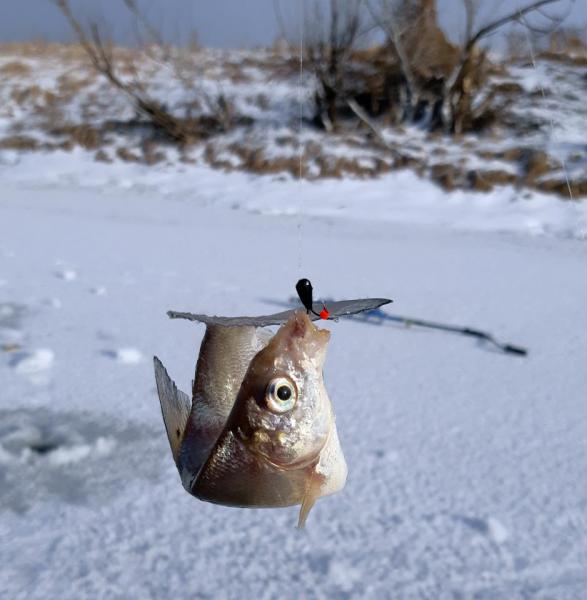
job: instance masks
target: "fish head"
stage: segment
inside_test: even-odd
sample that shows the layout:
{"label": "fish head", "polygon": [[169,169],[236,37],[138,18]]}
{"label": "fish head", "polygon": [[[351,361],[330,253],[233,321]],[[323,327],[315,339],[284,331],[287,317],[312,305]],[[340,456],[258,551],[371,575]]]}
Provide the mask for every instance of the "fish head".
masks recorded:
{"label": "fish head", "polygon": [[276,333],[265,348],[258,352],[252,360],[241,387],[234,412],[231,416],[232,428],[248,450],[259,458],[282,470],[302,468],[318,461],[320,453],[327,441],[333,422],[331,406],[323,381],[323,369],[330,332],[316,327],[305,312],[295,313]]}

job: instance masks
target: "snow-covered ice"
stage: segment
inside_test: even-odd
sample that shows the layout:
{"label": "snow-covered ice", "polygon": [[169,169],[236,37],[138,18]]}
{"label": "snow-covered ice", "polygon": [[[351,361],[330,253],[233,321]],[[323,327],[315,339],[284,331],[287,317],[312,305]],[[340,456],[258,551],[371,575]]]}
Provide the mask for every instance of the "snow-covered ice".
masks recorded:
{"label": "snow-covered ice", "polygon": [[77,279],[77,272],[73,269],[60,269],[55,272],[56,277],[65,281],[73,281]]}
{"label": "snow-covered ice", "polygon": [[142,353],[138,349],[131,347],[126,347],[115,350],[108,350],[104,351],[105,356],[109,356],[118,362],[122,364],[136,364],[142,361],[143,357]]}
{"label": "snow-covered ice", "polygon": [[38,349],[31,352],[24,352],[16,354],[13,358],[10,364],[14,367],[16,372],[22,374],[31,374],[46,370],[52,367],[54,359],[54,352],[50,349],[45,348],[41,349]]}
{"label": "snow-covered ice", "polygon": [[[116,184],[118,165],[59,179],[70,163],[51,170],[54,153],[32,183],[25,178],[28,158],[0,169],[4,184],[0,201],[0,241],[14,255],[0,254],[0,306],[15,307],[0,314],[0,331],[20,331],[22,351],[38,358],[38,349],[51,348],[51,378],[40,384],[16,373],[14,352],[0,352],[0,597],[13,599],[152,598],[583,598],[587,587],[587,351],[585,327],[587,245],[577,234],[586,223],[584,206],[536,196],[522,201],[512,189],[484,197],[446,194],[402,172],[373,182],[339,181],[300,184],[196,168],[184,174],[127,166],[126,180],[143,182],[123,190]],[[526,359],[502,355],[461,336],[346,320],[328,325],[332,333],[325,375],[349,469],[348,485],[340,494],[318,501],[303,532],[295,529],[297,509],[261,510],[232,509],[198,502],[183,491],[165,439],[150,357],[157,353],[181,388],[189,390],[203,327],[166,318],[169,308],[230,315],[266,313],[291,296],[298,276],[310,277],[320,297],[386,296],[395,299],[388,312],[483,328],[531,350]],[[73,261],[83,280],[66,285],[53,275],[56,256]],[[125,369],[111,359],[130,344],[146,358]],[[56,311],[42,300],[59,297],[63,307]],[[107,296],[88,293],[95,284],[106,287]]]}
{"label": "snow-covered ice", "polygon": [[107,294],[107,290],[106,287],[102,286],[96,286],[91,288],[91,293],[92,293],[99,296],[103,296]]}

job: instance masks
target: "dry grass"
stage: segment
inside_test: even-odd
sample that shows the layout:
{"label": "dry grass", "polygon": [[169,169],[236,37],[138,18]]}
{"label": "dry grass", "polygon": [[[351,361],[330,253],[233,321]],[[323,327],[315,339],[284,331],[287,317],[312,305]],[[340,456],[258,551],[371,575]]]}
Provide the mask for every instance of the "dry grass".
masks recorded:
{"label": "dry grass", "polygon": [[40,145],[39,141],[32,137],[24,135],[13,135],[0,139],[0,149],[7,149],[23,151],[29,151],[38,149]]}
{"label": "dry grass", "polygon": [[74,74],[69,72],[59,75],[56,82],[59,95],[63,100],[68,100],[72,99],[88,87],[96,82],[97,77],[92,71],[83,76],[79,76],[79,70]]}
{"label": "dry grass", "polygon": [[6,63],[0,67],[0,76],[7,77],[25,77],[31,74],[31,69],[29,65],[20,61],[11,61]]}
{"label": "dry grass", "polygon": [[121,160],[125,162],[132,162],[137,163],[141,162],[141,157],[128,148],[120,146],[122,147],[117,148],[116,153],[117,157]]}
{"label": "dry grass", "polygon": [[52,91],[43,88],[36,84],[23,86],[18,85],[13,88],[10,95],[12,101],[24,109],[30,107],[36,110],[40,110],[57,105],[60,101],[59,96]]}
{"label": "dry grass", "polygon": [[[89,66],[82,48],[76,44],[61,45],[39,42],[26,44],[0,44],[0,57],[4,53],[0,74],[5,76],[6,115],[17,115],[20,108],[26,116],[11,123],[11,135],[0,139],[0,148],[21,151],[48,150],[70,150],[78,146],[93,153],[94,160],[107,163],[118,161],[155,165],[168,162],[169,139],[160,135],[144,119],[132,118],[120,122],[110,120],[113,97],[106,84]],[[525,147],[514,147],[503,151],[490,150],[466,138],[461,138],[460,149],[463,154],[474,154],[486,161],[507,161],[512,167],[472,169],[465,159],[452,161],[441,139],[430,136],[430,141],[434,140],[432,154],[422,159],[420,142],[406,146],[394,141],[394,153],[382,148],[365,129],[349,129],[305,143],[302,161],[302,176],[307,179],[328,178],[373,178],[395,169],[408,168],[435,181],[446,189],[468,189],[486,192],[499,185],[515,185],[569,197],[566,181],[561,180],[560,166],[544,153]],[[190,155],[189,144],[193,143],[204,149],[203,160],[213,167],[228,171],[241,170],[264,175],[299,177],[300,172],[299,141],[293,131],[267,135],[255,128],[244,130],[237,143],[231,143],[216,124],[194,115],[186,126],[211,132],[205,136],[196,136],[177,146],[184,164],[195,164],[195,159]],[[241,63],[232,55],[196,50],[181,54],[187,73],[200,74],[205,71],[217,77],[227,77],[235,83],[247,83],[250,78],[246,68],[260,69],[268,81],[282,73],[293,59],[289,53],[265,52],[245,54]],[[139,62],[141,51],[114,47],[113,52],[122,70],[129,75],[135,75],[135,65],[141,67],[141,77],[147,85],[154,73],[152,68]],[[44,63],[31,58],[47,58],[60,67],[56,74],[54,87],[37,85],[34,78],[35,72],[42,72]],[[518,83],[506,81],[495,85],[493,91],[504,97],[518,97],[524,92]],[[271,91],[246,96],[247,102],[265,111],[271,107]],[[55,136],[51,142],[43,142],[29,135],[35,126]],[[575,197],[587,196],[587,180],[571,182]],[[231,128],[253,125],[250,119],[233,114]],[[381,58],[362,50],[355,58],[363,63]],[[549,50],[559,60],[572,60],[557,48]],[[197,115],[202,108],[196,102],[188,114]],[[279,147],[277,155],[266,150],[268,144]],[[112,145],[115,136],[123,136],[117,148]],[[575,161],[584,161],[584,153],[578,150]],[[580,54],[575,47],[572,61]],[[345,156],[339,149],[349,150]]]}
{"label": "dry grass", "polygon": [[69,44],[49,43],[42,41],[35,41],[31,42],[0,43],[0,54],[4,54],[22,57],[23,58],[40,58],[38,57],[68,60],[85,60],[85,53],[82,47],[78,44]]}
{"label": "dry grass", "polygon": [[557,61],[570,66],[583,67],[587,66],[587,55],[560,53],[546,51],[539,54],[538,57],[541,59]]}
{"label": "dry grass", "polygon": [[566,179],[562,178],[548,178],[541,181],[535,185],[536,189],[549,193],[553,193],[556,194],[564,199],[570,200],[569,187],[570,187],[574,198],[584,197],[587,196],[587,179],[567,183]]}
{"label": "dry grass", "polygon": [[103,131],[99,129],[86,124],[79,125],[66,125],[53,128],[50,133],[56,136],[64,136],[70,140],[72,144],[77,145],[87,150],[96,150],[102,147],[105,142]]}
{"label": "dry grass", "polygon": [[112,163],[113,162],[109,155],[103,150],[102,149],[97,152],[96,152],[94,156],[94,160],[98,162],[108,163]]}

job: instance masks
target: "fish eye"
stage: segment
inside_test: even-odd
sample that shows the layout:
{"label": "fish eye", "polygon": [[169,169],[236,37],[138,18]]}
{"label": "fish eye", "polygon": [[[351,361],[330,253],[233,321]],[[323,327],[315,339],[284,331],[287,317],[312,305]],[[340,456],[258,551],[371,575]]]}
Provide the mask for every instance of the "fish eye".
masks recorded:
{"label": "fish eye", "polygon": [[287,378],[283,377],[279,377],[270,381],[267,387],[265,396],[268,407],[272,412],[283,413],[290,411],[295,405],[297,398],[297,390],[295,384]]}

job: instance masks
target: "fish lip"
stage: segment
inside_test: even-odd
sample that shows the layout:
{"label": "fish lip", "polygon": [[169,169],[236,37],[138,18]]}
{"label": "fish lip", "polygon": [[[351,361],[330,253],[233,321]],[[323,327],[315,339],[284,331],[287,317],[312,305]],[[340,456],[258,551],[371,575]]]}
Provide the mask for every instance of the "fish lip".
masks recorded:
{"label": "fish lip", "polygon": [[296,355],[306,355],[310,357],[314,357],[324,353],[330,338],[330,331],[325,329],[318,328],[310,319],[306,312],[297,310],[274,336],[275,341],[284,345],[286,349],[292,352]]}

